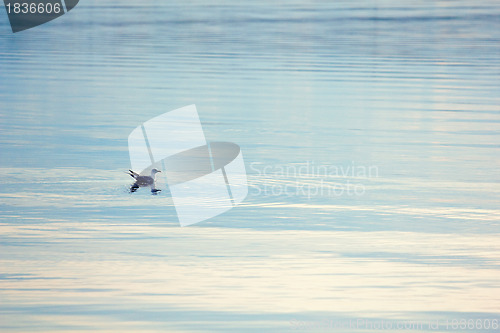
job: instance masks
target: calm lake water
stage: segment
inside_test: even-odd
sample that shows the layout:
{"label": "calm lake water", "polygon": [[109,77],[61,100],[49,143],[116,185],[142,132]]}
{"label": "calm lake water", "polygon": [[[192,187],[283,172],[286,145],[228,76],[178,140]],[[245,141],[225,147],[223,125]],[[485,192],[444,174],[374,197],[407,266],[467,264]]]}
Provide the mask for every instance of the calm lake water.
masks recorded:
{"label": "calm lake water", "polygon": [[[115,1],[111,4],[92,0],[82,0],[73,11],[47,24],[13,35],[5,11],[0,8],[0,332],[100,331],[105,332],[329,331],[346,332],[372,331],[382,322],[401,332],[409,319],[419,325],[413,331],[485,332],[478,325],[500,321],[500,5],[499,1],[284,1],[149,2]],[[153,197],[147,190],[129,194],[130,178],[124,173],[130,166],[126,138],[134,128],[152,117],[189,104],[196,104],[208,140],[235,142],[241,146],[248,174],[249,194],[243,203],[225,214],[186,228],[180,229],[172,202],[165,191]],[[451,324],[472,319],[477,323],[464,329]]]}

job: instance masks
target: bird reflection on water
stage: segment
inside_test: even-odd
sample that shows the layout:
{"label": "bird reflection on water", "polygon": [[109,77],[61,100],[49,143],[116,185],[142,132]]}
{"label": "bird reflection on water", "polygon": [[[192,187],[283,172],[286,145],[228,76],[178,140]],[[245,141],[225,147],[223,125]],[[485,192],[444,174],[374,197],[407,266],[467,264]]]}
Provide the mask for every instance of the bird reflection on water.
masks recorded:
{"label": "bird reflection on water", "polygon": [[161,171],[155,168],[151,170],[151,175],[149,176],[143,176],[131,170],[130,169],[128,174],[135,179],[135,183],[131,185],[130,192],[135,192],[141,187],[150,187],[153,194],[156,194],[161,191],[160,189],[156,189],[155,184],[155,177],[156,173],[161,172]]}

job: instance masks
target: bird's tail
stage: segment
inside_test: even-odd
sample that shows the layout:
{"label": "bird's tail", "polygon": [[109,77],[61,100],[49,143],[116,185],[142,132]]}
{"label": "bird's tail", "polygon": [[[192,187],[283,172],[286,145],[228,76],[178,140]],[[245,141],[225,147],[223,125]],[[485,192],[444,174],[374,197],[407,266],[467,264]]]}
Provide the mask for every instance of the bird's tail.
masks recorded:
{"label": "bird's tail", "polygon": [[129,170],[128,174],[135,179],[140,175],[135,172],[131,170]]}

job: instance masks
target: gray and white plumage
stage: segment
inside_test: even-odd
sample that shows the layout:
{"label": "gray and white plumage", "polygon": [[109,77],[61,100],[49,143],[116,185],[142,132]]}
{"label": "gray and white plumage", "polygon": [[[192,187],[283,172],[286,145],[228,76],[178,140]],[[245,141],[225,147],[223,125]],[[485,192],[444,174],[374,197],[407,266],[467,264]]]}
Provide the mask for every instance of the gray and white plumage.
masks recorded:
{"label": "gray and white plumage", "polygon": [[135,179],[135,183],[131,186],[131,192],[135,192],[139,187],[144,187],[148,186],[151,187],[151,191],[154,193],[160,191],[162,191],[155,188],[155,174],[162,171],[156,169],[152,169],[151,171],[151,175],[149,176],[143,176],[131,170],[130,169],[128,174],[133,178]]}

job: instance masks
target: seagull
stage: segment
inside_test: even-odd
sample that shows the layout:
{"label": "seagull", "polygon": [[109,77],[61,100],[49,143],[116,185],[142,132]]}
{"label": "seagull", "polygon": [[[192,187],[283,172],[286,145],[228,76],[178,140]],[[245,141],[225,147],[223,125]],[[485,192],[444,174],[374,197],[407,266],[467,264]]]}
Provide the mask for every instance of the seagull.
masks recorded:
{"label": "seagull", "polygon": [[128,174],[135,179],[135,183],[132,185],[130,190],[131,192],[135,192],[140,187],[144,187],[148,186],[151,188],[151,192],[154,193],[161,191],[160,189],[156,189],[155,186],[155,177],[156,173],[161,172],[160,170],[156,169],[152,169],[151,172],[151,176],[143,176],[131,170],[130,169]]}

